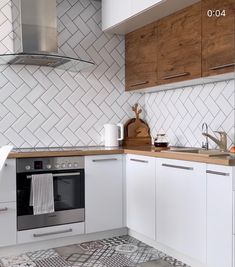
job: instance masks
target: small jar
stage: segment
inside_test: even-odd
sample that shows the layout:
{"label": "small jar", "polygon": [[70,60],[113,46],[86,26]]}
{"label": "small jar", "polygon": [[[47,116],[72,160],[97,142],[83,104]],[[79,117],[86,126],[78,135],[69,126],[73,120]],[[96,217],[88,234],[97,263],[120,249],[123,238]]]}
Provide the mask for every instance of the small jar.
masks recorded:
{"label": "small jar", "polygon": [[154,140],[154,146],[156,147],[160,147],[164,148],[168,147],[169,143],[167,139],[166,134],[157,134],[156,138]]}

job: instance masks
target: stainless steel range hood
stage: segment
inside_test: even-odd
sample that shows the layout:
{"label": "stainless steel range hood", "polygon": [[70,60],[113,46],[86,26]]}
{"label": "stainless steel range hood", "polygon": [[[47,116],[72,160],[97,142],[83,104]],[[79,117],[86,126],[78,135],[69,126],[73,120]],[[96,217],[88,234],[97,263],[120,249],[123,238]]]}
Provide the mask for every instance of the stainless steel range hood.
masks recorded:
{"label": "stainless steel range hood", "polygon": [[0,54],[0,65],[6,64],[23,65],[32,65],[52,67],[77,72],[84,68],[94,65],[94,63],[78,58],[74,58],[62,55],[58,55],[57,30],[56,0],[12,0],[13,31],[14,33],[13,46],[15,53],[11,54]]}

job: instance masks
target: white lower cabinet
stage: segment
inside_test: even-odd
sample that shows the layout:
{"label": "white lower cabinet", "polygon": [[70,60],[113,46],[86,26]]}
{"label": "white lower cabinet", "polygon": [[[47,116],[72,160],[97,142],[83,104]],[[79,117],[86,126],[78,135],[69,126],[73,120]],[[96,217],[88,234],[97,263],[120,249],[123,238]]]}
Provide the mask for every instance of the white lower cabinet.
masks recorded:
{"label": "white lower cabinet", "polygon": [[126,160],[126,213],[127,227],[154,240],[155,238],[155,173],[155,158],[142,156],[132,155],[127,155]]}
{"label": "white lower cabinet", "polygon": [[16,243],[16,227],[17,229],[16,222],[16,203],[14,202],[8,202],[6,203],[0,203],[0,247],[12,245],[15,245]]}
{"label": "white lower cabinet", "polygon": [[86,233],[90,233],[120,228],[124,227],[123,222],[123,155],[102,155],[100,156],[86,156],[85,160],[85,229]]}
{"label": "white lower cabinet", "polygon": [[16,159],[7,159],[4,166],[0,173],[0,247],[14,245],[16,244],[16,227],[17,229],[16,220],[17,220],[16,213]]}
{"label": "white lower cabinet", "polygon": [[156,236],[157,241],[183,254],[193,258],[203,263],[206,263],[206,164],[186,161],[163,159],[157,159],[156,174],[156,227],[157,231]]}
{"label": "white lower cabinet", "polygon": [[2,171],[0,173],[0,202],[15,202],[16,200],[16,160],[14,159],[7,159],[4,166],[3,167]]}
{"label": "white lower cabinet", "polygon": [[233,199],[232,184],[232,167],[221,166],[217,165],[207,165],[207,233],[207,265],[210,267],[232,267],[232,258],[233,228],[232,221],[233,221],[232,214],[233,204],[232,197]]}
{"label": "white lower cabinet", "polygon": [[19,244],[33,242],[48,240],[58,238],[67,237],[77,235],[84,234],[84,223],[72,223],[74,224],[69,224],[56,226],[41,228],[34,229],[30,230],[18,231],[17,234],[17,240]]}

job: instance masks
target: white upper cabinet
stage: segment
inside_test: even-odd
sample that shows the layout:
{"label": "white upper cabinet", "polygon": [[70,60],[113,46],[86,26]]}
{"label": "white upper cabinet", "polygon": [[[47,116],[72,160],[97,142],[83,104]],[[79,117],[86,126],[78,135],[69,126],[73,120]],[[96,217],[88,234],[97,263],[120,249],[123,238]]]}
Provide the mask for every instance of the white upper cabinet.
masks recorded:
{"label": "white upper cabinet", "polygon": [[14,159],[7,159],[5,165],[0,173],[0,203],[3,202],[15,202],[16,200],[16,160]]}
{"label": "white upper cabinet", "polygon": [[157,241],[181,253],[204,263],[206,262],[206,164],[186,161],[163,159],[157,159],[156,174],[156,216],[157,220],[156,227],[157,231],[156,235]]}
{"label": "white upper cabinet", "polygon": [[150,23],[156,21],[177,11],[195,3],[200,0],[135,0],[102,0],[102,30],[110,33],[125,34]]}
{"label": "white upper cabinet", "polygon": [[132,0],[102,0],[102,26],[103,30],[105,30],[114,26],[120,23],[125,20],[131,16],[131,4]]}
{"label": "white upper cabinet", "polygon": [[233,198],[232,183],[232,167],[223,166],[217,165],[207,165],[207,263],[209,267],[232,267],[232,220],[233,222],[232,215]]}
{"label": "white upper cabinet", "polygon": [[127,226],[128,228],[148,237],[154,240],[155,238],[155,158],[148,157],[135,155],[127,155],[126,168],[126,208]]}
{"label": "white upper cabinet", "polygon": [[121,228],[123,227],[123,161],[123,155],[104,155],[100,156],[85,156],[85,205],[86,209],[85,228],[86,233],[89,233]]}
{"label": "white upper cabinet", "polygon": [[132,0],[131,7],[133,15],[134,14],[138,14],[138,13],[143,11],[155,5],[160,3],[161,2],[163,1],[161,0],[138,0],[140,1],[136,0]]}

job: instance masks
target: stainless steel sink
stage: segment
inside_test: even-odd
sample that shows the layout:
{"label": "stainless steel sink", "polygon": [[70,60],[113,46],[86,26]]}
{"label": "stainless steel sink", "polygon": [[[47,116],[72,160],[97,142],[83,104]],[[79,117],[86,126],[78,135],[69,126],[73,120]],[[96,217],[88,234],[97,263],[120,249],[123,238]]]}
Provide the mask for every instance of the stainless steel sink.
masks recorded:
{"label": "stainless steel sink", "polygon": [[195,148],[170,148],[170,150],[164,152],[175,152],[190,153],[199,153],[199,149]]}
{"label": "stainless steel sink", "polygon": [[212,157],[221,156],[228,156],[230,155],[229,152],[224,152],[219,150],[213,149],[207,150],[196,148],[175,148],[173,147],[168,150],[164,150],[161,152],[170,153],[187,153],[194,154],[202,156]]}

